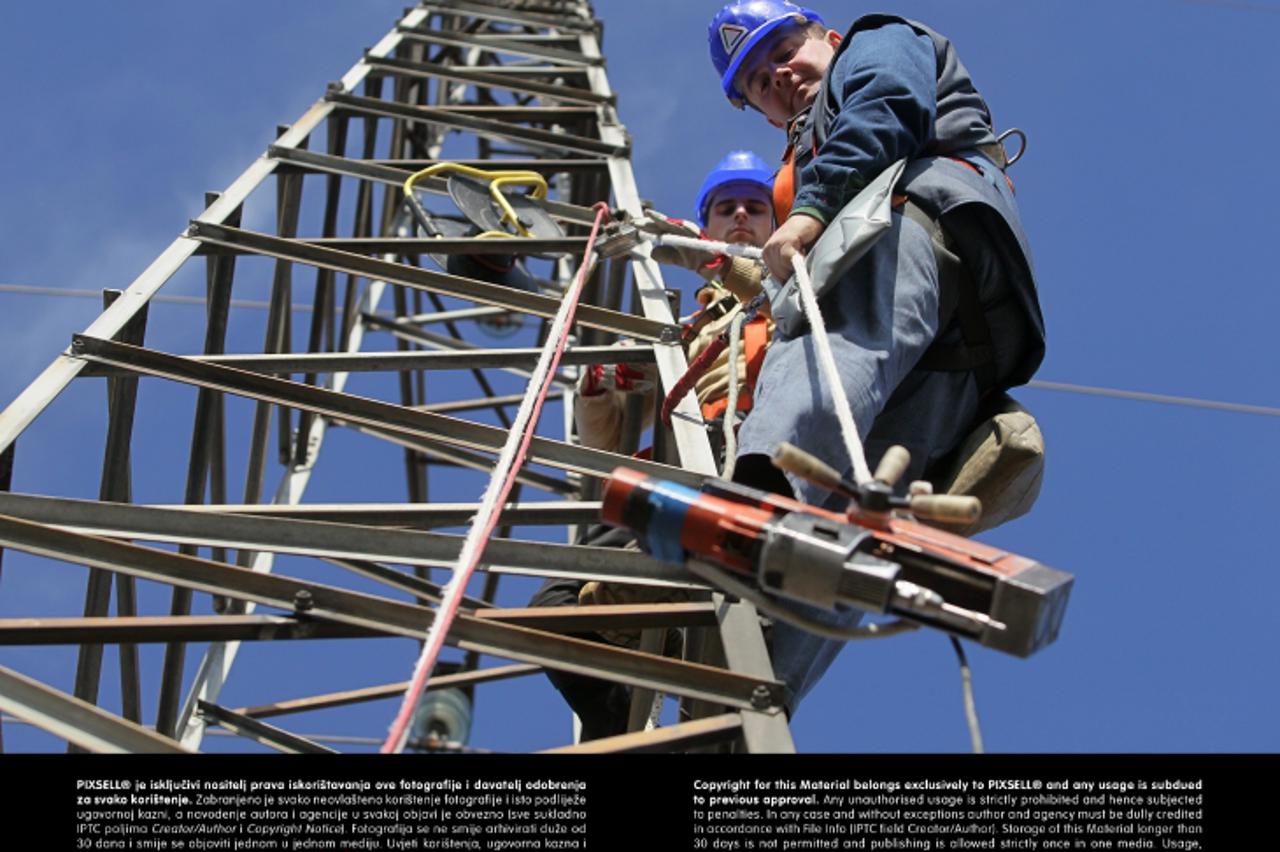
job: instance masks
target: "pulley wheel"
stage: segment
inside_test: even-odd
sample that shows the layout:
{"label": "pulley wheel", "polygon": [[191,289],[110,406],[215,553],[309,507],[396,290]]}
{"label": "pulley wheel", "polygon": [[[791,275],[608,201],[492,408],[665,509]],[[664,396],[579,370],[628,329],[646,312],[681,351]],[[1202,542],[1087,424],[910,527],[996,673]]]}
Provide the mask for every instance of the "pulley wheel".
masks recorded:
{"label": "pulley wheel", "polygon": [[[514,234],[519,233],[515,227],[502,221],[502,212],[492,198],[488,182],[464,175],[452,174],[447,179],[447,191],[462,213],[483,231],[501,231]],[[559,239],[566,236],[565,232],[537,200],[515,192],[504,192],[517,217],[534,238]]]}

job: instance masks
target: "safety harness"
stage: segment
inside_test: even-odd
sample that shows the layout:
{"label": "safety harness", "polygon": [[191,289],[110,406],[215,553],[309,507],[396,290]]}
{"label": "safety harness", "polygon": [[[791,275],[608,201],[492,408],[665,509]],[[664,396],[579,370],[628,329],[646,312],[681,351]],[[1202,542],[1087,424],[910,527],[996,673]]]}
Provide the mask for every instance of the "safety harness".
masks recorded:
{"label": "safety harness", "polygon": [[[662,423],[669,426],[676,406],[694,387],[697,381],[710,370],[716,359],[729,347],[732,325],[716,337],[692,362],[672,387],[661,405],[660,418]],[[743,338],[748,337],[747,330],[757,325],[758,329],[750,331],[753,343],[747,346],[748,372],[745,393],[740,393],[737,405],[737,411],[747,411],[751,408],[750,391],[754,386],[768,344],[767,320],[758,313],[767,296],[762,292],[741,308],[744,318]],[[713,419],[726,412],[728,403],[727,398],[709,403],[701,408],[705,419]],[[686,343],[704,323],[697,320],[686,327],[684,334]],[[729,364],[730,376],[736,376],[736,364]],[[723,299],[717,306],[737,300]]]}
{"label": "safety harness", "polygon": [[[758,315],[743,324],[741,339],[743,352],[746,360],[746,376],[739,388],[736,410],[740,412],[750,411],[752,404],[752,395],[769,340],[768,321],[766,317]],[[708,421],[716,419],[725,414],[728,408],[728,397],[724,396],[701,404],[702,417]],[[731,362],[729,366],[731,381],[736,381],[736,365]]]}
{"label": "safety harness", "polygon": [[[940,221],[920,206],[908,194],[895,194],[892,200],[893,209],[920,225],[930,234],[938,273],[939,299],[939,335],[917,364],[916,369],[934,372],[973,372],[984,400],[996,387],[995,354],[990,330],[979,300],[977,289],[962,260],[956,244]],[[829,128],[839,109],[830,82],[833,69],[859,27],[860,21],[842,39],[821,80],[818,92],[811,105],[792,119],[788,129],[788,145],[773,187],[774,208],[778,221],[785,221],[794,206],[797,180],[796,151],[810,151],[814,157],[827,138]],[[999,138],[992,142],[972,146],[1003,172],[1010,161]],[[980,174],[981,168],[950,153],[930,152]],[[942,341],[954,321],[964,342],[946,345]],[[1004,178],[1012,191],[1013,185],[1005,173]]]}

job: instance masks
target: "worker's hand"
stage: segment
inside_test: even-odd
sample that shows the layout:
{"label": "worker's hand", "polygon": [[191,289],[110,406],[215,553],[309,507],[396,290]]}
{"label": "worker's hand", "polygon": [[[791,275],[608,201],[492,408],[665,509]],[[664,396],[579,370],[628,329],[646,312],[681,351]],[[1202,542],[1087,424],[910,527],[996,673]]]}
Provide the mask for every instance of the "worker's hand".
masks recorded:
{"label": "worker's hand", "polygon": [[[659,245],[652,248],[651,257],[659,263],[677,265],[695,272],[706,280],[715,278],[721,265],[725,259],[723,255],[709,253],[695,249],[665,245]],[[695,239],[705,238],[700,228],[691,221],[671,218],[652,210],[645,210],[652,223],[648,230],[661,234],[668,234]]]}
{"label": "worker's hand", "polygon": [[786,282],[793,275],[792,256],[798,253],[803,254],[818,238],[826,227],[818,220],[805,214],[796,214],[787,219],[773,234],[763,247],[763,259],[773,278],[779,282]]}
{"label": "worker's hand", "polygon": [[596,396],[608,390],[615,390],[623,392],[646,392],[653,384],[653,366],[644,364],[635,366],[625,364],[607,365],[597,364],[588,366],[584,371],[579,381],[578,391],[582,396],[589,397]]}
{"label": "worker's hand", "polygon": [[652,209],[644,209],[644,216],[648,221],[643,228],[646,232],[654,234],[668,234],[696,239],[701,237],[701,230],[697,224],[691,221],[672,217]]}

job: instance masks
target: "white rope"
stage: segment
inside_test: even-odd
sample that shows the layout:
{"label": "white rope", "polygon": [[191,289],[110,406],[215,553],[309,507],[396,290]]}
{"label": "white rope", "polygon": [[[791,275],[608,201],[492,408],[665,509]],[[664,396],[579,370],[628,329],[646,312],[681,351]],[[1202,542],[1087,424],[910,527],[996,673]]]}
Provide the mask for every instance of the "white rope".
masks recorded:
{"label": "white rope", "polygon": [[763,257],[761,248],[753,246],[740,244],[735,244],[669,234],[659,234],[653,240],[660,245],[666,245],[678,248],[687,248],[712,254],[720,254],[760,261]]}
{"label": "white rope", "polygon": [[825,326],[805,263],[805,257],[797,251],[791,259],[804,312],[811,329],[820,368],[830,389],[841,433],[852,464],[854,480],[860,485],[871,480],[872,476],[867,464],[864,451],[830,346]]}
{"label": "white rope", "polygon": [[726,407],[723,418],[724,458],[722,473],[722,478],[732,480],[736,463],[736,427],[739,390],[738,363],[741,352],[742,334],[745,316],[740,309],[731,320],[728,332],[729,336],[728,361],[729,371],[729,381]]}

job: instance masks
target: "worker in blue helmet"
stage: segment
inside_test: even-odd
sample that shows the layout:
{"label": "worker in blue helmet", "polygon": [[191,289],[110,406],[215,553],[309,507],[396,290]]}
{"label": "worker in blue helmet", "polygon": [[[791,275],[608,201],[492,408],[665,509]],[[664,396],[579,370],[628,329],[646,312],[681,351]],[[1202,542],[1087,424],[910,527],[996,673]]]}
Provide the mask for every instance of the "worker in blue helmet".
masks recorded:
{"label": "worker in blue helmet", "polygon": [[[791,277],[792,257],[806,255],[814,278],[840,381],[872,469],[889,445],[903,444],[913,459],[902,486],[914,479],[941,480],[937,474],[1011,387],[1028,381],[1044,356],[1044,331],[1027,241],[1005,169],[1009,164],[985,103],[949,40],[926,26],[894,15],[864,15],[844,33],[828,29],[819,14],[785,0],[734,0],[715,14],[708,28],[709,51],[722,93],[737,107],[750,106],[787,134],[783,166],[773,186],[777,229],[763,248],[776,329],[755,387],[755,406],[739,429],[738,479],[840,509],[846,501],[796,477],[772,472],[767,459],[781,442],[791,442],[850,476],[853,467],[840,435],[830,391],[818,368],[807,322],[782,284]],[[770,640],[775,673],[788,684],[790,712],[826,669],[842,645],[780,622]],[[872,238],[854,242],[856,199],[866,202],[868,185],[880,190],[890,226]],[[839,625],[851,624],[859,613],[814,613]]]}
{"label": "worker in blue helmet", "polygon": [[[648,216],[670,233],[756,247],[764,244],[774,229],[772,202],[772,168],[753,151],[737,150],[728,152],[705,177],[694,200],[697,222],[671,218],[650,209]],[[739,307],[759,294],[763,268],[758,262],[661,244],[653,249],[652,257],[660,263],[682,266],[699,274],[708,283],[698,290],[698,301],[704,306],[687,327],[688,357],[692,361],[724,330]],[[617,451],[620,442],[626,393],[652,391],[651,377],[628,365],[618,365],[611,371],[600,364],[584,371],[575,401],[575,417],[581,442],[588,447]],[[738,412],[750,409],[752,387],[768,341],[770,327],[763,317],[748,325],[739,365]],[[716,421],[726,411],[729,376],[727,351],[696,384],[695,391],[707,422]],[[711,434],[719,438],[718,425]]]}
{"label": "worker in blue helmet", "polygon": [[773,176],[773,170],[763,159],[753,152],[745,150],[730,151],[705,178],[697,194],[695,205],[701,226],[707,227],[711,205],[714,198],[725,189],[741,183],[756,187],[771,195]]}
{"label": "worker in blue helmet", "polygon": [[[672,233],[743,245],[762,246],[774,228],[772,201],[773,168],[754,152],[736,149],[726,154],[705,177],[696,196],[697,225],[688,221],[671,219],[649,210],[651,217],[668,224]],[[661,245],[654,248],[652,256],[657,262],[679,265],[696,272],[706,280],[710,286],[699,291],[699,301],[705,304],[714,297],[714,288],[723,287],[745,302],[758,293],[762,269],[758,264],[744,259],[710,255],[691,249]]]}
{"label": "worker in blue helmet", "polygon": [[[694,205],[697,223],[647,211],[650,217],[669,226],[672,233],[746,245],[761,246],[773,231],[772,170],[762,158],[749,151],[730,151],[710,171],[699,188]],[[655,260],[692,269],[708,282],[699,292],[705,308],[691,320],[688,347],[690,361],[726,329],[745,302],[759,292],[763,275],[759,264],[745,259],[710,256],[704,252],[657,246],[652,253]],[[587,367],[578,384],[574,410],[580,441],[588,447],[619,451],[627,395],[652,390],[651,375],[626,365]],[[727,411],[730,369],[726,350],[693,388],[713,440],[719,437],[725,417],[739,417],[751,407],[751,389],[766,350],[773,325],[761,315],[744,326],[736,374],[740,389],[736,415]],[[622,684],[550,669],[548,675],[582,722],[583,741],[626,732],[631,692]],[[530,603],[533,607],[667,602],[688,599],[681,589],[557,579],[543,584]],[[624,530],[593,527],[582,542],[595,546],[635,548],[634,534]],[[581,636],[633,648],[638,647],[639,631],[605,631]],[[667,652],[679,651],[678,635],[670,634]]]}
{"label": "worker in blue helmet", "polygon": [[733,81],[743,61],[762,41],[781,28],[823,26],[823,20],[817,13],[786,0],[745,0],[727,4],[713,19],[708,30],[708,40],[712,61],[721,77],[724,93],[739,109],[747,102],[734,86]]}

